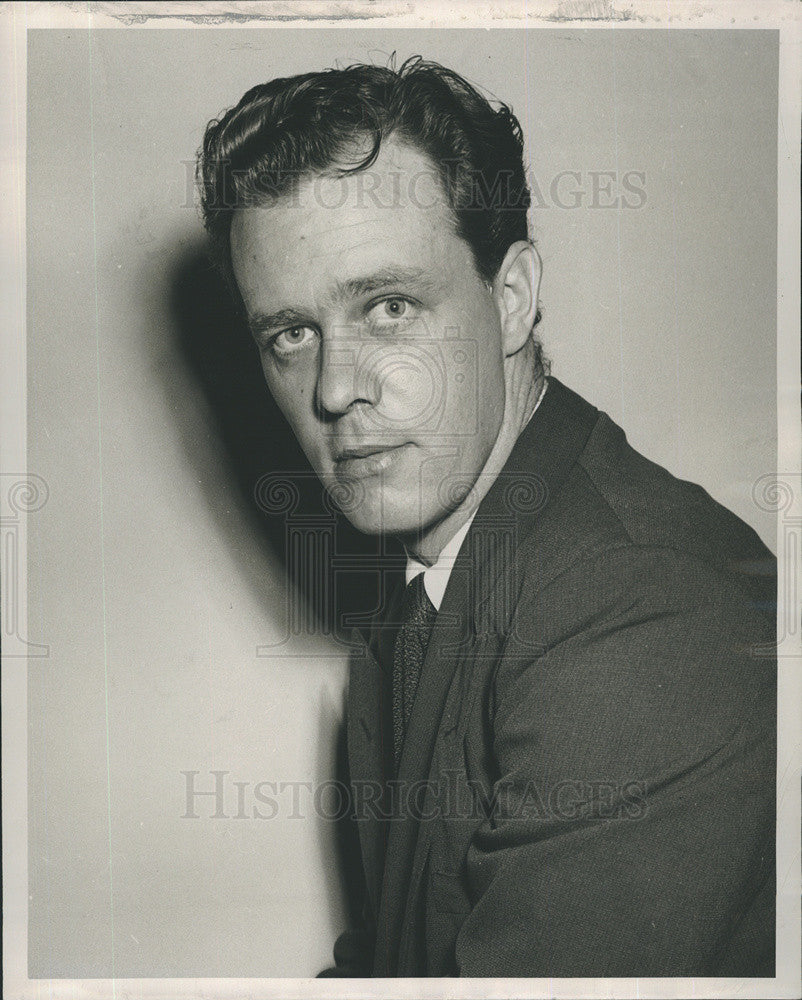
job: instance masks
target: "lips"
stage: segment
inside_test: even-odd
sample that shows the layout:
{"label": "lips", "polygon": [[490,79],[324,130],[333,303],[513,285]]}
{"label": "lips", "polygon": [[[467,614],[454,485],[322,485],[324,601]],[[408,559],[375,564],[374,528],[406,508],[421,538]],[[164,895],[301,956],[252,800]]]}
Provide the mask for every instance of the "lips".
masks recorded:
{"label": "lips", "polygon": [[382,443],[366,443],[349,446],[340,450],[335,458],[335,473],[340,476],[353,477],[361,477],[381,474],[390,468],[403,454],[410,445],[406,442],[393,445]]}

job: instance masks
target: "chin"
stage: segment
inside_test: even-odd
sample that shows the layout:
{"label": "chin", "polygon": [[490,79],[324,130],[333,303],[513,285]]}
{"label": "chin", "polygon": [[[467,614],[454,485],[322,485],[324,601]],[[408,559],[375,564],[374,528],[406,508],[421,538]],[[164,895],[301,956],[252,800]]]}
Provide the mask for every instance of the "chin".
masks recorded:
{"label": "chin", "polygon": [[395,497],[380,493],[372,495],[366,490],[362,491],[356,483],[353,490],[344,495],[344,491],[332,490],[332,496],[344,515],[358,531],[370,536],[385,535],[395,536],[404,535],[413,535],[437,518],[437,513],[427,517],[428,511],[422,510],[418,496]]}
{"label": "chin", "polygon": [[343,512],[355,529],[367,535],[376,536],[382,535],[397,536],[407,534],[414,534],[421,529],[420,519],[411,515],[398,515],[392,512],[369,509],[358,509]]}

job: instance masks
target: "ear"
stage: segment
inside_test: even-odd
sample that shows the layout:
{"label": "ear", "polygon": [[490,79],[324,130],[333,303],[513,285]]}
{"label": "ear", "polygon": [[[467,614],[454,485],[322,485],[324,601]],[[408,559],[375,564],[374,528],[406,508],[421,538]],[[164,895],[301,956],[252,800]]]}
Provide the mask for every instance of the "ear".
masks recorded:
{"label": "ear", "polygon": [[493,293],[500,319],[502,336],[502,346],[506,358],[514,354],[524,346],[531,333],[536,315],[541,273],[541,260],[534,246],[526,241],[517,241],[510,246],[493,283]]}

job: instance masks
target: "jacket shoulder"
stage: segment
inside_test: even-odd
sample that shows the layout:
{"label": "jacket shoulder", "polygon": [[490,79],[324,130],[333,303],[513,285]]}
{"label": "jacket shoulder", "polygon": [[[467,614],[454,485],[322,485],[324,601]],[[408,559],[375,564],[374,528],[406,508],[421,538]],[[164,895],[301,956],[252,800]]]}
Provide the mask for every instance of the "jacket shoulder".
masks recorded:
{"label": "jacket shoulder", "polygon": [[638,452],[628,443],[625,433],[605,414],[601,412],[590,437],[577,462],[577,470],[583,472],[598,501],[608,506],[615,515],[627,537],[636,544],[670,545],[714,562],[734,556],[770,557],[770,553],[753,529],[733,513],[715,500],[700,485],[679,478]]}
{"label": "jacket shoulder", "polygon": [[650,562],[658,576],[667,574],[673,583],[699,575],[733,585],[770,615],[776,611],[776,559],[752,528],[717,501],[700,485],[678,478],[631,447],[622,429],[603,413],[598,413],[592,432],[559,490],[522,546],[524,558],[537,567],[536,589],[574,564],[610,560],[620,573],[628,561],[634,570],[648,573]]}

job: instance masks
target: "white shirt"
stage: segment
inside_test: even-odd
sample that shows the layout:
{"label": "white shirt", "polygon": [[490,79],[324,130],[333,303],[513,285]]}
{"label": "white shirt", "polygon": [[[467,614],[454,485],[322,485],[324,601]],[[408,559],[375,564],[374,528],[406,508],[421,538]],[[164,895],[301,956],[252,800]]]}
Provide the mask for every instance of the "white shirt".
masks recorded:
{"label": "white shirt", "polygon": [[[463,541],[477,512],[476,509],[468,519],[451,538],[442,550],[437,560],[432,566],[428,567],[407,553],[406,581],[408,585],[421,571],[424,575],[424,588],[435,609],[439,611],[451,572]],[[525,426],[530,422],[545,394],[548,380],[545,379],[538,398]]]}

